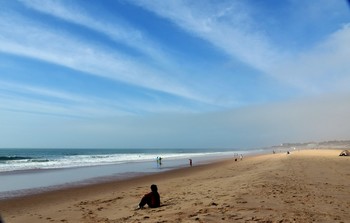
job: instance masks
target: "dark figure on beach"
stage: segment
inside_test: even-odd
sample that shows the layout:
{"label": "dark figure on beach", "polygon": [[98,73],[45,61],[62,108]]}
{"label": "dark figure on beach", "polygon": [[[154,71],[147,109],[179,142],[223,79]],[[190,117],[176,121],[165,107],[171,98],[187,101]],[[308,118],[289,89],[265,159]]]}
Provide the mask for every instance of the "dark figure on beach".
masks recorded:
{"label": "dark figure on beach", "polygon": [[139,208],[143,209],[142,208],[147,204],[150,208],[152,208],[160,207],[160,196],[158,192],[157,186],[153,184],[152,186],[151,184],[151,192],[145,195],[144,195],[139,204]]}
{"label": "dark figure on beach", "polygon": [[190,166],[192,167],[192,159],[189,159]]}

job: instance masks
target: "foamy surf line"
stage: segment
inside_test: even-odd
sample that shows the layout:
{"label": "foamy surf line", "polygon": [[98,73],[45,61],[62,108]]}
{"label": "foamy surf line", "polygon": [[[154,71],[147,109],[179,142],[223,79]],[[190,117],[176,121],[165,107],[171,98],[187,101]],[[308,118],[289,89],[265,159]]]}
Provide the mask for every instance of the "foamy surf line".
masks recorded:
{"label": "foamy surf line", "polygon": [[[117,164],[153,161],[158,157],[169,160],[182,159],[190,157],[191,158],[214,156],[223,156],[232,154],[232,151],[212,152],[198,152],[167,151],[163,150],[159,151],[152,150],[145,152],[141,150],[132,150],[131,153],[122,151],[114,150],[109,151],[104,149],[100,154],[98,150],[83,150],[81,151],[75,150],[68,153],[61,153],[57,150],[51,150],[41,151],[37,150],[33,151],[9,151],[14,154],[7,155],[7,154],[0,155],[0,173],[4,172],[26,170],[49,169],[71,168],[78,167],[100,166],[101,165]],[[110,152],[107,154],[103,153]],[[112,153],[117,152],[119,153]],[[91,154],[84,154],[89,153]]]}
{"label": "foamy surf line", "polygon": [[[57,156],[53,161],[37,162],[30,163],[33,157],[12,158],[12,164],[17,162],[25,168],[11,167],[11,171],[7,170],[0,173],[0,178],[1,182],[0,189],[0,199],[26,195],[27,194],[38,193],[59,188],[83,185],[118,179],[124,179],[131,177],[160,172],[173,169],[189,166],[189,158],[193,159],[193,164],[196,165],[207,163],[217,160],[231,158],[240,153],[249,154],[254,151],[227,151],[215,152],[211,151],[199,152],[178,152],[176,153],[156,151],[159,153],[155,153],[111,154],[97,154],[83,155],[75,154],[70,157],[70,162],[67,162],[67,157],[63,156]],[[155,160],[157,156],[162,158],[161,164]],[[44,157],[49,160],[53,159],[53,155],[50,158]]]}

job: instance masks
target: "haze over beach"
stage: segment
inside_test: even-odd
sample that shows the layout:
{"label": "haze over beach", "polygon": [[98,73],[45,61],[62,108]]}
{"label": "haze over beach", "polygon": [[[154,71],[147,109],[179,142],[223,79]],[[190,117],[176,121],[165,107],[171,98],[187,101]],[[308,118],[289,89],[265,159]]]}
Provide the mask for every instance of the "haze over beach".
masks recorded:
{"label": "haze over beach", "polygon": [[289,142],[300,142],[350,139],[350,62],[350,13],[347,1],[189,1],[103,1],[1,0],[0,5],[0,120],[0,148],[255,148]]}

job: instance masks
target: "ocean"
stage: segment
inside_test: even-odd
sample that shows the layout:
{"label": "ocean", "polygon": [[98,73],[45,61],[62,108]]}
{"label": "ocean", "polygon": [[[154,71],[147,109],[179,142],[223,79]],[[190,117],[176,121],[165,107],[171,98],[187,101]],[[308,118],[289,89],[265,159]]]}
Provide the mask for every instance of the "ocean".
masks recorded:
{"label": "ocean", "polygon": [[[253,151],[242,151],[230,149],[0,149],[0,199],[11,197],[20,196],[31,193],[36,193],[57,188],[100,182],[115,179],[121,179],[130,177],[158,172],[189,166],[189,159],[192,159],[194,165],[226,158],[233,157],[238,154],[245,154],[255,152]],[[157,159],[161,156],[161,164]]]}

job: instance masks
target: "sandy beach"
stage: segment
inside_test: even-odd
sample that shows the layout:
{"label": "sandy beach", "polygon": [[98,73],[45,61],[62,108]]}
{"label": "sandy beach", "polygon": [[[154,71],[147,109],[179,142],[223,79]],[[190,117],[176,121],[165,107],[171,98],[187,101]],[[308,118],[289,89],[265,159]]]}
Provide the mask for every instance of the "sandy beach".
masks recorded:
{"label": "sandy beach", "polygon": [[[340,150],[306,150],[293,152],[289,155],[284,153],[252,156],[236,162],[232,159],[215,163],[185,168],[142,177],[56,191],[9,200],[0,200],[0,212],[6,223],[40,222],[83,222],[89,223],[104,222],[108,223],[117,222],[283,222],[350,222],[350,157],[339,157]],[[151,184],[157,184],[161,198],[162,207],[153,209],[147,208],[140,210],[135,210],[143,194],[147,193]]]}

